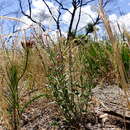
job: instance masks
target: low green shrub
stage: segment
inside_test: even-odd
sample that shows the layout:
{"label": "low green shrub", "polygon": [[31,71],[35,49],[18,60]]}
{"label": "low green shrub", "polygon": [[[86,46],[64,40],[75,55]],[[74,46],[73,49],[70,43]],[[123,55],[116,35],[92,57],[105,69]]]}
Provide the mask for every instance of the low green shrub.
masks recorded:
{"label": "low green shrub", "polygon": [[[87,74],[85,77],[85,73],[87,73],[87,70],[85,70],[85,66],[81,64],[81,62],[79,59],[79,54],[78,52],[74,52],[76,55],[73,54],[69,55],[70,50],[69,49],[67,54],[66,52],[66,55],[63,54],[64,50],[60,50],[59,52],[57,50],[57,52],[50,48],[49,55],[51,63],[51,64],[48,68],[48,86],[52,91],[52,97],[54,101],[58,104],[62,114],[63,114],[66,120],[70,122],[73,121],[75,121],[81,117],[82,117],[82,114],[86,113],[87,115],[88,110],[89,102],[91,98],[91,89],[93,88],[93,84],[92,84],[90,79],[88,79]],[[72,50],[73,52],[73,48],[68,48]],[[71,69],[69,69],[69,66],[71,66]],[[71,60],[71,62],[68,61]],[[79,68],[77,67],[80,66]]]}

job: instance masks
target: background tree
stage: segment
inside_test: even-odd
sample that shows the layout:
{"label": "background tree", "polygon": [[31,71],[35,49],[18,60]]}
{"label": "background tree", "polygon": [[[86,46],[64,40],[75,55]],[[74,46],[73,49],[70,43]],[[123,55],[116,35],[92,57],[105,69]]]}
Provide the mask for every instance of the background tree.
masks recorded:
{"label": "background tree", "polygon": [[[62,31],[61,18],[64,13],[67,12],[70,14],[70,19],[67,31],[67,40],[68,40],[75,37],[77,32],[78,32],[78,29],[81,17],[82,12],[82,8],[90,4],[95,3],[96,5],[96,0],[72,0],[69,2],[70,1],[56,0],[42,0],[45,5],[47,8],[50,14],[50,15],[54,21],[56,25],[56,29],[57,29],[61,37],[62,35]],[[33,22],[37,24],[41,27],[43,31],[46,31],[46,27],[40,22],[35,20],[34,19],[32,16],[32,0],[27,0],[27,4],[29,13],[26,13],[25,8],[22,3],[24,2],[22,0],[18,0],[21,11],[23,15],[27,17]],[[88,24],[86,30],[86,35],[87,35],[93,31],[94,26],[95,26],[100,23],[100,19],[99,14],[96,19],[92,19],[93,22]],[[48,2],[53,2],[54,5],[56,5],[57,14],[54,13],[51,8]],[[107,7],[106,6],[111,0],[104,0],[103,3],[103,7]],[[75,16],[78,15],[78,17],[75,22]],[[71,11],[70,9],[71,7]]]}

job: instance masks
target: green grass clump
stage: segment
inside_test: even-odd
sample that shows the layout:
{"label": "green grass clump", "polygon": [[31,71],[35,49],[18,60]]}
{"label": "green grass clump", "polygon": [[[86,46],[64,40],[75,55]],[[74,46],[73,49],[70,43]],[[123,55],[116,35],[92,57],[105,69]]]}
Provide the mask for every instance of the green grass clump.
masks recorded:
{"label": "green grass clump", "polygon": [[[75,71],[76,67],[73,61],[72,60],[71,69],[72,70],[70,73],[70,71],[67,66],[69,66],[69,64],[67,65],[65,64],[67,59],[68,61],[69,59],[66,54],[66,56],[61,55],[64,53],[58,53],[58,54],[52,50],[49,51],[51,51],[50,55],[50,59],[52,63],[50,67],[49,65],[48,72],[48,86],[52,91],[52,96],[55,102],[58,104],[61,111],[67,121],[72,122],[70,121],[75,121],[82,116],[82,115],[85,111],[87,114],[87,111],[88,103],[91,97],[91,93],[92,83],[91,85],[90,80],[86,79],[87,77],[88,76],[83,76],[82,74],[84,70],[79,68],[79,70]],[[77,73],[78,74],[77,78],[75,78],[75,74]],[[71,73],[71,77],[70,76]]]}
{"label": "green grass clump", "polygon": [[128,46],[126,45],[128,44],[124,44],[123,46],[122,44],[121,53],[123,62],[125,69],[127,73],[130,71],[130,50]]}

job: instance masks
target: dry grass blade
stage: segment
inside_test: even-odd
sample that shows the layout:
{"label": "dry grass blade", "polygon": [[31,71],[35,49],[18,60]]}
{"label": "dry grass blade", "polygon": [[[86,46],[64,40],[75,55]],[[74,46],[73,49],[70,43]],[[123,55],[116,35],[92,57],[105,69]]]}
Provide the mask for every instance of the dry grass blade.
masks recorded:
{"label": "dry grass blade", "polygon": [[120,83],[125,93],[125,95],[127,99],[128,105],[129,110],[130,108],[130,102],[128,98],[128,92],[127,94],[128,90],[128,86],[129,84],[127,82],[125,75],[126,71],[125,73],[124,65],[122,61],[122,57],[121,57],[117,42],[116,37],[115,38],[111,28],[110,23],[108,19],[102,6],[103,1],[101,0],[99,0],[99,14],[102,19],[104,23],[104,25],[108,34],[110,41],[111,41],[114,52],[114,55],[113,60],[114,66],[118,68],[119,80]]}
{"label": "dry grass blade", "polygon": [[17,18],[4,16],[0,16],[0,19],[4,19],[16,21],[21,22],[27,25],[27,23],[26,23],[22,20]]}

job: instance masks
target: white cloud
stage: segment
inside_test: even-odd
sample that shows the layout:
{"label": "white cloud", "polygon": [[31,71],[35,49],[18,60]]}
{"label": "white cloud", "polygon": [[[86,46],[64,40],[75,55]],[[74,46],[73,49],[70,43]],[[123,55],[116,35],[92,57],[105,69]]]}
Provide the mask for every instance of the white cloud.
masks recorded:
{"label": "white cloud", "polygon": [[[55,23],[50,14],[46,6],[42,0],[33,0],[32,3],[33,8],[32,11],[32,18],[40,22],[44,25],[46,25],[51,28],[52,27],[56,24]],[[96,13],[95,8],[89,5],[82,7],[82,10],[80,22],[78,28],[78,30],[82,28],[90,22],[92,22],[91,16],[94,20],[97,16],[97,11]],[[114,29],[115,27],[115,30],[118,30],[117,23],[117,21],[122,29],[125,28],[129,31],[130,31],[130,13],[126,13],[128,14],[122,16],[118,16],[115,14],[110,15],[109,18],[112,24],[111,24]],[[71,16],[69,12],[67,12],[63,14],[61,19],[63,24],[65,24],[66,25],[62,27],[64,28],[66,28],[68,27],[70,22]],[[26,28],[32,25],[34,25],[34,23],[26,17],[24,15],[21,19],[25,22],[27,23],[27,25],[23,25],[22,28]],[[51,9],[51,10],[55,16],[59,13],[57,13],[57,9],[58,7],[51,2],[47,2],[47,3]],[[74,21],[73,28],[75,28],[76,24],[78,19],[79,9],[78,9],[75,16]],[[72,7],[68,10],[72,11],[73,9]],[[27,14],[30,11],[26,11]],[[98,27],[100,28],[99,25]]]}
{"label": "white cloud", "polygon": [[[48,25],[49,26],[54,25],[54,21],[49,12],[46,6],[42,0],[33,0],[32,3],[33,8],[32,9],[32,17],[35,21],[40,22],[44,25]],[[23,25],[22,28],[26,28],[30,25],[34,25],[34,24],[31,20],[24,16],[20,18],[24,21],[26,21],[24,22],[28,24],[27,25]],[[57,13],[57,7],[51,2],[47,2],[49,1],[45,2],[48,4],[51,9],[51,10],[55,15],[56,17]],[[29,10],[28,11],[27,9],[26,14],[29,14]]]}
{"label": "white cloud", "polygon": [[122,16],[118,16],[115,14],[110,15],[109,18],[111,22],[112,27],[116,29],[114,30],[118,30],[117,23],[118,23],[121,29],[122,30],[127,29],[125,30],[130,31],[130,13],[128,13]]}
{"label": "white cloud", "polygon": [[[49,28],[54,27],[55,23],[50,14],[47,7],[46,6],[42,0],[33,0],[32,3],[32,18],[37,21],[42,23],[43,25],[47,25]],[[82,8],[82,10],[81,17],[79,25],[78,30],[85,26],[86,25],[88,24],[86,23],[92,22],[91,16],[93,19],[96,18],[97,14],[95,11],[92,11],[92,6],[89,5]],[[68,25],[69,27],[69,24],[71,16],[67,11],[66,13],[64,13],[61,17],[61,24],[65,24],[66,26],[65,25],[65,30],[63,28],[62,33],[64,35],[66,35],[66,33],[64,32],[67,28]],[[24,16],[20,18],[28,24],[26,25],[22,25],[21,29],[25,29],[31,26],[32,25],[34,26],[35,25],[31,20]],[[47,2],[47,3],[51,9],[51,10],[55,16],[58,14],[57,9],[59,8],[51,2]],[[73,28],[75,27],[77,22],[79,12],[79,8],[76,13],[74,21]],[[72,11],[73,8],[72,7],[68,10]],[[27,10],[26,12],[28,15],[29,11],[29,10]]]}
{"label": "white cloud", "polygon": [[120,17],[119,18],[119,23],[124,26],[124,27],[130,31],[130,13],[127,14]]}
{"label": "white cloud", "polygon": [[110,21],[112,22],[116,22],[118,18],[116,14],[113,14],[109,16]]}
{"label": "white cloud", "polygon": [[[55,23],[50,14],[46,6],[42,0],[33,0],[32,3],[33,8],[32,11],[32,18],[37,21],[43,23],[41,24],[51,26],[55,25]],[[84,7],[83,6],[82,10],[80,22],[79,26],[78,30],[79,29],[85,26],[86,25],[88,24],[86,23],[92,22],[91,16],[93,19],[96,18],[97,14],[96,12],[92,11],[92,7],[89,5]],[[68,12],[67,12],[63,14],[61,19],[62,19],[61,23],[68,25],[69,25],[70,20],[71,16]],[[52,2],[47,2],[47,3],[51,9],[51,10],[55,16],[58,14],[57,11],[58,6],[57,8]],[[29,24],[30,25],[34,25],[34,24],[31,20],[24,16],[21,19],[27,23],[27,25],[23,25],[22,28],[27,28]],[[75,27],[77,22],[79,11],[79,9],[78,9],[75,16],[73,27]],[[72,7],[68,10],[72,11],[73,8]],[[26,12],[28,15],[29,11],[29,10],[27,10]]]}

